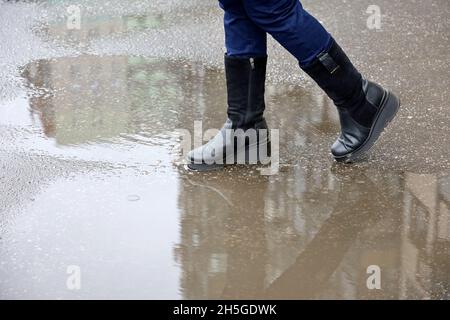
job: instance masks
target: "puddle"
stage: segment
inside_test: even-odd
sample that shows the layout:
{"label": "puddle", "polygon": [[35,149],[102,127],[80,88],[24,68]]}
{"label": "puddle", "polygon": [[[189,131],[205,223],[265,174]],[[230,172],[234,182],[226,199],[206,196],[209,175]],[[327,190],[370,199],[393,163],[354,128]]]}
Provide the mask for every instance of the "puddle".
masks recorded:
{"label": "puddle", "polygon": [[[375,172],[356,170],[320,170],[311,167],[291,169],[274,181],[259,178],[239,179],[237,175],[222,174],[216,181],[198,176],[189,177],[180,189],[179,204],[181,211],[181,241],[177,247],[176,257],[183,267],[181,281],[185,298],[286,298],[369,299],[444,298],[448,293],[449,279],[448,275],[450,246],[449,237],[449,177],[438,179],[434,176],[409,174],[399,175],[391,174],[381,177]],[[368,266],[379,266],[383,274],[382,290],[368,290],[366,283]]]}
{"label": "puddle", "polygon": [[[30,88],[28,98],[1,108],[0,124],[16,133],[4,141],[5,147],[61,160],[93,162],[94,169],[54,177],[25,197],[20,191],[15,195],[24,206],[6,211],[1,226],[0,298],[173,298],[196,299],[227,298],[378,298],[382,299],[445,298],[450,292],[450,175],[411,173],[361,165],[345,167],[334,164],[326,155],[330,140],[338,131],[337,117],[326,98],[294,86],[267,86],[269,124],[280,129],[282,171],[277,176],[263,177],[253,168],[234,168],[203,174],[195,174],[173,164],[179,139],[173,132],[179,128],[193,129],[194,121],[204,119],[204,128],[219,127],[225,116],[225,91],[222,71],[189,62],[121,56],[102,57],[86,56],[37,61],[27,66],[22,73]],[[67,290],[67,267],[79,266],[82,273],[81,290]],[[368,268],[375,265],[382,271],[382,290],[368,290]],[[21,182],[6,176],[12,188],[20,188]]]}

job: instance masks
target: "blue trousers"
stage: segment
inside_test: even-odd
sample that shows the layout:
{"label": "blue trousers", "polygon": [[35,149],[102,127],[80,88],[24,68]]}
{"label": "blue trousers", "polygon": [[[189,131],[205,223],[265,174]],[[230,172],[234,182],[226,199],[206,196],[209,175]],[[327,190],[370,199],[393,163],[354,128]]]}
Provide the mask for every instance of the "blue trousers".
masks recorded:
{"label": "blue trousers", "polygon": [[331,36],[317,20],[306,11],[298,0],[219,0],[221,8],[225,11],[224,18],[225,34],[227,54],[231,56],[250,57],[267,56],[267,34],[269,34],[294,56],[302,66],[306,66],[319,54],[331,45]]}

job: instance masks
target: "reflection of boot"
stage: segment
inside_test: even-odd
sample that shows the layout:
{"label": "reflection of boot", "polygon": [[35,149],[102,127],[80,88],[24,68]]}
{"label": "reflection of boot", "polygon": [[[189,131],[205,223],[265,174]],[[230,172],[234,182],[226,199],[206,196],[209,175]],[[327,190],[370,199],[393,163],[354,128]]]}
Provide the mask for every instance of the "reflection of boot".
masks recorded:
{"label": "reflection of boot", "polygon": [[[265,102],[264,98],[267,57],[255,58],[240,58],[225,56],[225,68],[227,83],[228,105],[228,120],[218,134],[205,145],[191,151],[188,155],[188,166],[195,170],[204,170],[229,164],[244,162],[257,163],[259,153],[259,148],[264,147],[265,153],[269,154],[267,125],[263,115],[265,108]],[[236,140],[243,143],[235,144]],[[250,155],[257,157],[250,159]]]}
{"label": "reflection of boot", "polygon": [[318,84],[334,102],[338,109],[341,123],[341,134],[332,147],[331,151],[337,161],[350,161],[357,158],[369,150],[374,144],[384,129],[394,117],[400,106],[399,100],[395,95],[376,84],[364,79],[352,64],[346,55],[334,40],[332,46],[326,51],[320,54],[312,64],[303,68]]}
{"label": "reflection of boot", "polygon": [[[227,223],[223,226],[226,231],[225,246],[228,257],[225,276],[225,285],[220,299],[252,299],[264,290],[266,272],[265,267],[267,263],[268,252],[265,227],[265,201],[268,181],[265,177],[258,176],[254,177],[247,177],[239,181],[240,188],[236,188],[236,177],[228,180],[229,199],[234,205],[228,216]],[[221,183],[226,179],[221,179]]]}
{"label": "reflection of boot", "polygon": [[[266,289],[261,298],[268,299],[317,299],[327,286],[330,278],[339,266],[353,243],[360,233],[380,220],[387,214],[385,204],[393,201],[385,192],[384,186],[380,186],[359,171],[351,174],[350,178],[343,181],[339,193],[339,198],[331,216],[324,222],[319,231],[293,264]],[[353,182],[357,179],[363,179],[373,191],[370,202],[367,201],[367,194],[361,190],[359,185]],[[353,203],[357,207],[365,203],[365,210],[356,210],[346,204]]]}
{"label": "reflection of boot", "polygon": [[[183,242],[180,246],[182,250],[183,264],[184,279],[188,279],[192,282],[183,281],[184,298],[207,299],[252,299],[264,290],[265,270],[267,263],[267,246],[264,215],[265,211],[265,200],[267,196],[268,178],[260,175],[250,175],[243,177],[239,170],[226,170],[222,172],[195,174],[187,174],[180,171],[185,182],[181,188],[182,197],[179,202],[179,207],[182,211],[181,238]],[[206,288],[201,295],[197,293]],[[197,292],[194,296],[191,292]]]}

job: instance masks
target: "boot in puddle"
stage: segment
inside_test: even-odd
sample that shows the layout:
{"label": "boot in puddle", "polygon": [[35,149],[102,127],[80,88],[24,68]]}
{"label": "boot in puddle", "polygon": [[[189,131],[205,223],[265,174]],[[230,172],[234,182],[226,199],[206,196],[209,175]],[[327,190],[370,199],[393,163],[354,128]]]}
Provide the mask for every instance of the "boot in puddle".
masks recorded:
{"label": "boot in puddle", "polygon": [[204,171],[221,168],[225,165],[242,164],[258,164],[263,158],[270,157],[270,142],[267,124],[264,118],[265,102],[264,98],[267,57],[251,58],[238,58],[225,55],[225,69],[227,85],[228,105],[227,113],[229,117],[217,135],[204,145],[189,152],[187,158],[189,168],[193,170]]}

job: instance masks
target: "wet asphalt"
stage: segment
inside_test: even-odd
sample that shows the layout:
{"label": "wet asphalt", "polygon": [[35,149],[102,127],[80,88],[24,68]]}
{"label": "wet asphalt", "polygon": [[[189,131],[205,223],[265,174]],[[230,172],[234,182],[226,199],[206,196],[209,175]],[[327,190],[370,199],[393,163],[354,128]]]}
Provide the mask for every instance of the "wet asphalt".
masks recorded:
{"label": "wet asphalt", "polygon": [[[390,88],[402,98],[402,109],[365,160],[351,165],[339,165],[330,158],[329,147],[340,130],[335,109],[321,91],[299,70],[295,60],[270,39],[266,113],[269,125],[280,132],[280,173],[264,177],[257,166],[228,168],[218,172],[197,173],[187,170],[180,159],[181,139],[177,129],[193,130],[195,121],[203,120],[203,129],[220,128],[226,117],[226,99],[223,69],[223,27],[217,1],[25,1],[0,3],[0,299],[40,298],[63,299],[121,298],[156,299],[266,298],[345,299],[448,299],[450,294],[450,125],[449,87],[450,43],[450,4],[447,0],[415,1],[375,1],[382,11],[381,30],[371,30],[366,26],[367,9],[374,1],[304,1],[304,6],[322,21],[348,53],[360,70],[369,78]],[[81,30],[67,28],[67,6],[76,4],[81,10]],[[367,286],[368,272],[375,265],[381,272],[381,289],[372,290]],[[70,284],[72,266],[80,268],[80,288],[72,288]]]}

